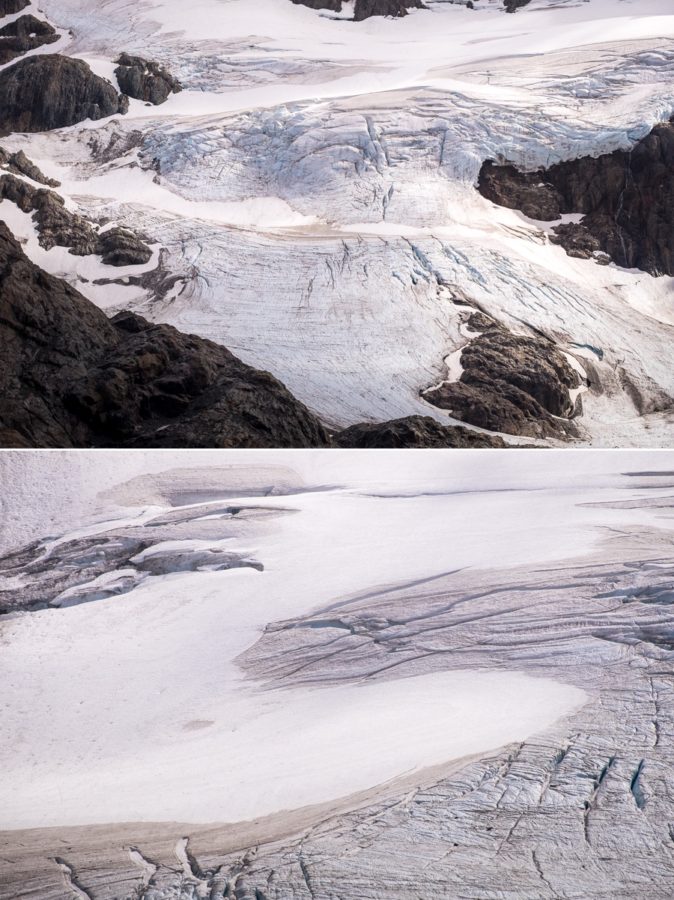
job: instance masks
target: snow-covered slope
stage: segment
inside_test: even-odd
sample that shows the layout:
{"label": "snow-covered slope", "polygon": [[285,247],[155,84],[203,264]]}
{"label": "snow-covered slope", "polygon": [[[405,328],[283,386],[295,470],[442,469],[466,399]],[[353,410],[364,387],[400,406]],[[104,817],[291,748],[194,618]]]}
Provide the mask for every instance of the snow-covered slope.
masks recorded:
{"label": "snow-covered slope", "polygon": [[[79,289],[108,311],[130,306],[144,315],[217,340],[253,366],[267,368],[326,422],[339,426],[418,413],[453,421],[421,398],[420,391],[448,376],[443,360],[464,345],[465,302],[476,305],[520,333],[543,332],[592,373],[580,424],[582,441],[607,446],[667,445],[671,439],[674,372],[668,358],[674,327],[673,279],[570,258],[549,241],[544,226],[486,202],[474,188],[481,163],[487,158],[506,159],[527,168],[628,147],[674,111],[674,16],[666,0],[589,0],[583,3],[536,1],[510,16],[499,2],[478,2],[475,9],[437,0],[401,19],[377,18],[358,23],[281,0],[200,0],[196,3],[69,0],[41,0],[40,9],[65,35],[53,48],[86,60],[96,72],[114,80],[113,61],[121,51],[141,53],[170,67],[185,88],[158,108],[132,100],[128,115],[43,134],[5,138],[8,149],[23,148],[79,210],[94,218],[124,222],[149,237],[164,270],[180,277],[165,292],[124,272],[102,274],[58,249],[36,252],[41,266],[78,282]],[[28,239],[31,226],[4,202],[0,209]]]}
{"label": "snow-covered slope", "polygon": [[[594,886],[611,877],[614,896],[664,897],[671,878],[671,854],[662,852],[671,812],[672,714],[671,562],[672,454],[548,451],[389,455],[380,463],[368,453],[240,453],[234,466],[209,453],[86,454],[52,453],[57,496],[67,497],[78,486],[86,501],[68,524],[45,538],[0,560],[1,658],[0,763],[1,895],[57,900],[68,896],[190,898],[245,894],[240,875],[262,885],[272,867],[276,898],[341,895],[347,897],[483,896],[469,882],[491,885],[507,876],[513,898],[596,895]],[[24,497],[12,476],[42,477],[40,454],[12,454],[1,483],[19,523]]]}
{"label": "snow-covered slope", "polygon": [[[114,515],[46,540],[27,567],[4,569],[3,596],[38,583],[38,603],[67,607],[16,615],[4,621],[2,673],[7,705],[3,714],[3,771],[13,773],[3,787],[1,829],[137,821],[237,822],[280,811],[338,799],[385,782],[408,771],[492,749],[541,730],[585,701],[584,693],[558,684],[532,681],[517,673],[438,672],[419,679],[389,677],[316,689],[263,690],[242,680],[236,661],[272,623],[320,610],[328,618],[347,598],[468,568],[505,568],[548,563],[594,551],[604,527],[653,524],[652,510],[618,511],[591,504],[614,493],[622,480],[614,460],[604,457],[592,492],[583,473],[556,489],[553,457],[536,458],[530,478],[538,489],[516,489],[520,475],[491,474],[497,490],[482,490],[480,475],[487,458],[448,478],[433,478],[431,460],[420,473],[413,458],[398,459],[398,477],[368,484],[366,457],[341,457],[341,472],[363,488],[317,489],[324,480],[305,486],[287,470],[240,465],[228,469],[188,468],[192,455],[181,454],[182,469],[166,473],[172,504],[156,491],[156,477],[138,478],[99,501]],[[89,581],[81,577],[51,598],[50,580],[67,572],[73,550],[85,571],[92,536],[103,555],[141,535],[128,560]],[[258,568],[222,568],[202,558],[196,569],[184,563],[193,554],[222,552],[256,561]],[[83,471],[75,456],[57,455],[65,483],[80,483]],[[107,458],[95,455],[84,471],[100,477],[110,479]],[[259,484],[293,490],[292,496],[257,497]],[[167,467],[170,460],[147,453],[142,467]],[[118,587],[133,572],[145,572],[131,589]],[[404,742],[394,739],[413,716],[415,726]],[[118,477],[125,473],[126,456],[117,457]],[[17,755],[13,734],[21,736],[25,751]],[[39,458],[29,457],[28,469],[39,469]],[[146,565],[162,558],[162,573]],[[313,459],[314,472],[321,475],[321,457]],[[555,528],[541,528],[552,516]],[[131,457],[130,473],[140,467]]]}

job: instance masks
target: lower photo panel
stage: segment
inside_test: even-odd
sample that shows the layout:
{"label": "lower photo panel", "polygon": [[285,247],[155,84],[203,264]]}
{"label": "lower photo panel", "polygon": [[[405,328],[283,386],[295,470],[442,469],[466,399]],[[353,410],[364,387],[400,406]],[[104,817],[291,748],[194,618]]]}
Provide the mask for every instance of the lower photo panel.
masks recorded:
{"label": "lower photo panel", "polygon": [[247,900],[435,900],[439,898],[671,898],[674,879],[674,452],[664,451],[8,451],[0,455],[0,846],[0,897],[34,900],[142,900],[216,898]]}

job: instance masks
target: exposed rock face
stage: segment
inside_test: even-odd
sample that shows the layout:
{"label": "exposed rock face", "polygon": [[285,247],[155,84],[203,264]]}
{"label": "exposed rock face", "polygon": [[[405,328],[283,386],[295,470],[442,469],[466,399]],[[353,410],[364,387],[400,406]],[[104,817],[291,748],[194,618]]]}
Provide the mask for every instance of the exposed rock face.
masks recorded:
{"label": "exposed rock face", "polygon": [[[374,16],[380,16],[399,17],[407,15],[408,11],[415,8],[420,9],[426,8],[422,0],[356,0],[353,21],[361,21]],[[342,8],[342,0],[291,0],[297,4],[301,4],[314,9],[325,9],[336,12],[340,12]]]}
{"label": "exposed rock face", "polygon": [[333,441],[339,447],[376,449],[381,448],[433,448],[502,447],[506,446],[502,439],[477,432],[461,427],[444,426],[431,417],[412,416],[383,423],[359,424],[350,427],[335,435]]}
{"label": "exposed rock face", "polygon": [[447,410],[455,417],[487,430],[533,437],[574,437],[578,431],[569,420],[576,410],[568,392],[580,385],[580,377],[551,342],[541,337],[516,335],[481,314],[474,314],[469,321],[469,328],[483,332],[465,347],[461,356],[463,371],[458,381],[444,383],[423,393],[425,398],[434,405]]}
{"label": "exposed rock face", "polygon": [[336,12],[341,11],[342,5],[342,0],[293,0],[291,1],[297,5],[304,5],[315,10],[325,9]]}
{"label": "exposed rock face", "polygon": [[151,259],[152,253],[149,247],[133,232],[128,229],[120,227],[114,227],[98,235],[98,243],[97,252],[101,254],[103,263],[112,266],[129,266],[145,264]]}
{"label": "exposed rock face", "polygon": [[373,16],[382,16],[399,17],[407,15],[408,11],[415,8],[420,9],[426,8],[420,0],[356,0],[354,14],[354,21],[361,21]]}
{"label": "exposed rock face", "polygon": [[137,99],[157,105],[164,103],[172,93],[180,92],[182,88],[180,82],[171,75],[166,69],[155,62],[123,53],[117,61],[118,67],[115,72],[120,89],[124,94]]}
{"label": "exposed rock face", "polygon": [[90,223],[66,209],[63,199],[53,191],[36,187],[12,175],[5,175],[0,178],[0,198],[14,202],[23,213],[32,213],[36,225],[40,244],[48,250],[55,246],[68,246],[73,254],[81,256],[97,253],[98,235]]}
{"label": "exposed rock face", "polygon": [[507,208],[520,210],[523,214],[530,218],[543,221],[552,221],[560,218],[562,213],[560,196],[554,186],[546,181],[543,172],[527,173],[522,172],[511,165],[498,165],[488,160],[483,165],[479,174],[478,189],[483,196],[494,203]]}
{"label": "exposed rock face", "polygon": [[21,150],[14,153],[9,153],[0,146],[0,167],[14,174],[23,175],[37,182],[50,187],[58,187],[61,183],[49,178],[43,174],[39,168]]}
{"label": "exposed rock face", "polygon": [[128,111],[128,99],[120,95],[110,83],[95,74],[85,62],[54,54],[29,57],[17,62],[0,73],[0,95],[3,99],[0,115],[0,136],[15,132],[39,132],[72,125],[88,119],[98,119]]}
{"label": "exposed rock face", "polygon": [[30,5],[30,0],[0,0],[0,16],[6,16],[14,14],[24,9]]}
{"label": "exposed rock face", "polygon": [[630,151],[620,150],[594,158],[586,156],[531,173],[522,172],[510,165],[500,166],[487,161],[480,172],[479,191],[487,198],[500,205],[520,210],[530,218],[552,221],[567,213],[582,213],[584,217],[580,225],[568,223],[555,229],[558,241],[573,255],[593,255],[602,250],[619,266],[642,269],[653,275],[674,275],[674,121],[657,126]]}
{"label": "exposed rock face", "polygon": [[504,0],[504,5],[507,13],[515,13],[518,9],[523,7],[527,5],[531,0]]}
{"label": "exposed rock face", "polygon": [[[429,417],[416,416],[375,424],[356,424],[329,438],[321,423],[272,376],[246,366],[224,348],[166,325],[153,325],[134,313],[123,312],[110,319],[66,283],[49,275],[29,261],[7,228],[0,224],[0,445],[6,447],[71,447],[96,446],[179,447],[247,447],[334,446],[355,448],[504,447],[503,440],[460,427],[444,426]],[[149,252],[132,233],[118,227],[98,235],[84,219],[81,229],[60,218],[63,208],[52,200],[53,191],[37,190],[44,205],[38,205],[36,216],[46,221],[47,245],[51,247],[65,226],[68,239],[75,239],[78,251],[102,252],[99,242],[107,242],[112,264],[131,265],[138,247]],[[22,203],[27,183],[8,175],[0,179],[0,195]]]}
{"label": "exposed rock face", "polygon": [[38,19],[31,15],[25,15],[0,28],[0,64],[5,64],[29,51],[37,48],[43,45],[59,41],[59,35],[51,25]]}
{"label": "exposed rock face", "polygon": [[[84,218],[68,210],[62,198],[54,191],[37,188],[12,175],[2,175],[0,179],[0,199],[7,199],[13,202],[25,213],[32,212],[37,227],[39,244],[48,250],[55,246],[68,247],[73,255],[81,256],[101,254],[103,263],[114,266],[125,266],[143,264],[150,260],[153,251],[135,234],[127,229],[116,227],[100,233]],[[19,160],[21,166],[25,160]]]}
{"label": "exposed rock face", "polygon": [[588,259],[592,258],[606,260],[606,255],[601,252],[601,245],[599,239],[585,226],[579,223],[564,223],[555,227],[554,233],[550,238],[553,243],[561,244],[565,249],[568,255],[577,258]]}
{"label": "exposed rock face", "polygon": [[122,313],[111,320],[70,286],[49,275],[29,261],[4,224],[0,227],[0,445],[14,447],[125,446],[259,447],[326,446],[327,436],[319,421],[272,376],[246,366],[224,348],[203,339],[181,334],[170,326],[152,325],[138,316]]}

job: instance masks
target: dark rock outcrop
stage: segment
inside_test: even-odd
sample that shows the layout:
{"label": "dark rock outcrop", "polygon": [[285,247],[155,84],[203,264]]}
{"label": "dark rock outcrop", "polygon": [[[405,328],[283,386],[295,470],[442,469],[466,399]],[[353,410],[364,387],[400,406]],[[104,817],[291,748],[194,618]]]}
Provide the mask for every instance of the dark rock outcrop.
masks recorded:
{"label": "dark rock outcrop", "polygon": [[120,227],[114,227],[99,234],[97,252],[101,254],[103,264],[120,267],[146,264],[150,259],[153,251],[131,230]]}
{"label": "dark rock outcrop", "polygon": [[518,9],[523,7],[527,5],[532,0],[504,0],[504,5],[506,12],[511,13],[515,13]]}
{"label": "dark rock outcrop", "polygon": [[115,72],[120,89],[123,93],[133,98],[157,105],[164,103],[172,93],[179,93],[182,89],[180,82],[171,75],[166,69],[155,62],[146,60],[142,58],[123,53],[116,62],[118,66]]}
{"label": "dark rock outcrop", "polygon": [[67,210],[63,199],[53,191],[43,188],[37,188],[27,182],[12,175],[2,175],[0,179],[0,198],[14,202],[23,213],[31,213],[37,229],[40,245],[48,250],[56,246],[68,247],[74,255],[82,256],[96,253],[98,245],[98,235],[90,223]]}
{"label": "dark rock outcrop", "polygon": [[303,5],[316,10],[326,9],[330,11],[340,12],[342,8],[342,0],[293,0],[291,1],[297,5]]}
{"label": "dark rock outcrop", "polygon": [[[73,255],[82,256],[97,254],[102,256],[103,263],[113,266],[124,266],[144,264],[150,260],[153,252],[135,233],[127,229],[116,227],[100,233],[86,219],[68,210],[62,198],[53,191],[36,187],[13,175],[0,175],[0,198],[12,201],[25,213],[33,213],[32,218],[36,225],[40,245],[48,250],[56,246],[68,247]],[[33,165],[26,159],[28,166]]]}
{"label": "dark rock outcrop", "polygon": [[21,150],[14,153],[9,153],[0,146],[0,168],[4,168],[11,173],[26,176],[34,181],[49,187],[58,187],[61,183],[47,177],[41,171]]}
{"label": "dark rock outcrop", "polygon": [[21,11],[30,5],[30,0],[0,0],[0,17],[11,15]]}
{"label": "dark rock outcrop", "polygon": [[425,7],[421,0],[356,0],[354,12],[354,21],[361,21],[374,16],[380,16],[399,17],[407,15],[409,9],[424,9]]}
{"label": "dark rock outcrop", "polygon": [[[410,9],[426,9],[422,0],[356,0],[354,10],[353,21],[362,21],[374,16],[395,17],[405,16]],[[324,9],[339,13],[342,9],[342,0],[292,0],[293,3],[304,5],[310,8],[319,10]]]}
{"label": "dark rock outcrop", "polygon": [[128,99],[118,93],[108,81],[94,74],[85,62],[54,54],[47,54],[22,59],[0,73],[0,95],[3,99],[0,108],[0,136],[15,132],[40,132],[76,124],[87,119],[98,119],[128,111]]}
{"label": "dark rock outcrop", "polygon": [[482,195],[500,205],[520,210],[532,219],[552,221],[567,213],[584,214],[581,224],[569,223],[555,227],[556,239],[571,255],[592,256],[601,250],[620,266],[641,269],[653,275],[674,275],[674,121],[656,126],[630,150],[621,150],[595,157],[587,156],[564,162],[536,172],[522,172],[511,166],[485,162],[480,173],[478,186]]}
{"label": "dark rock outcrop", "polygon": [[272,376],[244,364],[223,347],[164,325],[154,325],[131,313],[121,313],[111,320],[72,287],[32,264],[4,224],[0,223],[0,447],[164,446],[169,447],[294,447],[327,445],[328,438],[320,422]]}
{"label": "dark rock outcrop", "polygon": [[60,36],[51,25],[31,15],[24,15],[0,28],[0,65],[5,64],[22,55],[41,46],[58,41]]}
{"label": "dark rock outcrop", "polygon": [[570,222],[556,226],[550,238],[552,242],[563,245],[569,256],[585,259],[604,257],[601,253],[601,244],[598,238],[584,225]]}
{"label": "dark rock outcrop", "polygon": [[335,434],[331,442],[321,423],[272,376],[244,364],[223,347],[164,325],[155,325],[128,311],[109,318],[67,283],[44,272],[28,259],[5,225],[0,222],[0,447],[325,447],[331,445],[342,447],[504,447],[503,440],[459,427],[444,426],[429,417],[415,416],[377,424],[358,424]]}
{"label": "dark rock outcrop", "polygon": [[523,172],[510,164],[499,165],[488,159],[482,166],[479,174],[478,188],[482,196],[496,204],[511,209],[518,210],[531,219],[542,221],[553,221],[559,219],[562,214],[561,204],[563,200],[553,185],[547,181],[543,170],[531,173]]}
{"label": "dark rock outcrop", "polygon": [[461,356],[463,371],[458,381],[445,383],[424,392],[424,398],[439,408],[448,410],[454,417],[491,431],[541,438],[551,437],[566,438],[577,436],[577,430],[570,420],[575,411],[568,392],[580,385],[580,378],[552,342],[541,337],[516,335],[481,314],[474,314],[469,321],[469,328],[483,332],[465,347]]}
{"label": "dark rock outcrop", "polygon": [[338,447],[372,449],[397,448],[499,448],[507,446],[501,438],[484,434],[461,427],[444,426],[431,417],[419,416],[411,416],[382,423],[356,424],[332,436],[334,442]]}

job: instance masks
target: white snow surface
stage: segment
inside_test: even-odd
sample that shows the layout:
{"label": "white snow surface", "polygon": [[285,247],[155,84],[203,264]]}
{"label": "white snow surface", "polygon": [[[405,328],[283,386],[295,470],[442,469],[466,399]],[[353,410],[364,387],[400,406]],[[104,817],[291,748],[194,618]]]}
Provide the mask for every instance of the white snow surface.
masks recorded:
{"label": "white snow surface", "polygon": [[[393,454],[378,470],[369,453],[292,454],[309,488],[329,484],[339,471],[344,486],[280,497],[235,498],[234,503],[294,510],[257,531],[248,530],[225,545],[263,562],[264,572],[243,569],[183,573],[151,578],[128,594],[64,609],[12,615],[2,622],[2,659],[0,829],[131,821],[232,822],[345,797],[405,774],[495,748],[544,730],[586,701],[585,694],[573,687],[507,670],[496,673],[465,671],[410,677],[369,678],[359,683],[285,689],[244,678],[236,660],[271,622],[330,607],[354,594],[432,577],[467,566],[492,569],[571,558],[591,552],[609,530],[662,523],[657,511],[587,507],[589,501],[634,498],[641,492],[620,474],[629,469],[672,469],[672,454],[593,454],[590,461],[574,453],[456,454],[456,468],[447,469],[454,454]],[[98,469],[110,485],[110,460],[117,460],[117,481],[140,470],[130,455],[89,454],[85,468],[70,454],[52,454],[65,486],[94,481]],[[97,534],[160,508],[116,508],[101,497],[95,523]],[[172,468],[174,454],[145,453],[140,467],[155,472]],[[206,477],[211,456],[183,451],[180,465],[194,465]],[[246,466],[244,462],[222,484],[245,484]],[[65,538],[92,532],[88,515]],[[15,453],[24,468],[39,468],[39,460]],[[203,542],[187,540],[173,548],[203,547]],[[206,503],[196,505],[199,515],[209,512]],[[3,491],[12,494],[12,483],[3,481]],[[100,519],[107,503],[109,523]]]}
{"label": "white snow surface", "polygon": [[72,32],[64,49],[114,79],[112,63],[122,49],[162,61],[182,80],[185,89],[157,108],[133,100],[128,115],[41,135],[15,136],[2,140],[10,149],[24,149],[83,213],[135,226],[167,251],[167,268],[182,278],[166,297],[124,282],[96,286],[80,260],[58,257],[58,268],[71,267],[70,280],[109,313],[126,307],[220,342],[251,364],[271,371],[329,424],[340,426],[419,413],[453,421],[423,401],[420,392],[446,377],[444,361],[465,342],[456,299],[473,301],[516,331],[542,330],[575,357],[589,353],[596,370],[591,390],[583,394],[582,441],[599,446],[662,446],[671,443],[672,413],[657,412],[674,389],[669,349],[674,335],[674,280],[570,258],[546,236],[550,228],[488,203],[474,189],[483,159],[507,159],[526,168],[629,146],[674,112],[674,16],[670,0],[589,0],[583,3],[536,0],[512,16],[504,13],[500,0],[479,0],[476,10],[440,0],[401,19],[374,18],[358,24],[281,0],[199,0],[188,5],[171,0],[43,0],[41,8],[52,22]]}

